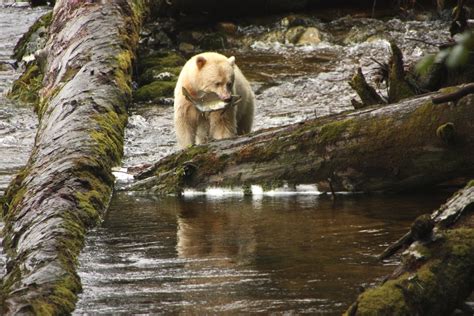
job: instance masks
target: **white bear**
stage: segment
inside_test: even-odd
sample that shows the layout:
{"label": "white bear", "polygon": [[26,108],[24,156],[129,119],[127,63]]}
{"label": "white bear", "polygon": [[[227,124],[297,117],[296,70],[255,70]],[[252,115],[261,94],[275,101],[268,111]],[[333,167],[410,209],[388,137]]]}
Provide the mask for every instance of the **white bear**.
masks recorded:
{"label": "white bear", "polygon": [[[228,58],[220,54],[212,52],[206,52],[192,57],[186,62],[181,71],[174,92],[174,118],[175,130],[179,148],[185,148],[194,144],[201,144],[206,142],[210,139],[222,139],[250,133],[253,123],[255,98],[249,83],[235,63],[235,57]],[[221,100],[226,101],[231,100],[231,95],[240,95],[241,101],[225,109],[212,112],[200,112],[183,94],[183,87],[194,97],[198,91],[215,92]]]}

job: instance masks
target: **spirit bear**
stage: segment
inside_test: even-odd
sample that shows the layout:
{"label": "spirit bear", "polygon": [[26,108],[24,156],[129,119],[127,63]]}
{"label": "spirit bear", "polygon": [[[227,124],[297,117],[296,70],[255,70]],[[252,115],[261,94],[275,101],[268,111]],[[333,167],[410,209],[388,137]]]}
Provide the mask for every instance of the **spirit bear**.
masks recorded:
{"label": "spirit bear", "polygon": [[[235,57],[228,58],[218,53],[207,52],[195,56],[188,60],[181,70],[174,92],[174,118],[175,130],[179,147],[183,148],[195,144],[201,144],[207,142],[209,138],[214,139],[221,139],[249,133],[252,127],[254,114],[254,96],[249,83],[235,63]],[[212,112],[200,112],[183,94],[183,86],[193,97],[198,91],[215,92],[222,101],[230,101],[233,94],[241,97],[239,102],[225,109]]]}

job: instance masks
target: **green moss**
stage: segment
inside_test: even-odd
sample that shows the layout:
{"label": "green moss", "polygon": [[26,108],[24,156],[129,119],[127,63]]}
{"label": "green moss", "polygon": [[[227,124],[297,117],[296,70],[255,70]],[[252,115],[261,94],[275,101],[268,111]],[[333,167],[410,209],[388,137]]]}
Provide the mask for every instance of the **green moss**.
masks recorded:
{"label": "green moss", "polygon": [[[407,119],[402,128],[402,130],[406,130],[411,132],[420,133],[420,134],[410,136],[427,136],[425,132],[431,130],[435,131],[439,120],[438,111],[434,110],[436,106],[434,106],[431,101],[418,107],[411,115],[409,119]],[[404,138],[409,141],[410,135],[406,134],[403,134],[399,136]],[[417,138],[413,138],[414,142]]]}
{"label": "green moss", "polygon": [[133,97],[135,101],[153,101],[163,97],[168,97],[172,96],[175,86],[175,82],[169,81],[155,81],[151,83],[141,87],[134,93]]}
{"label": "green moss", "polygon": [[[178,66],[179,67],[166,67],[158,66],[146,70],[142,73],[136,78],[137,83],[141,86],[151,83],[156,80],[161,81],[170,81],[176,83],[178,77],[182,67]],[[162,77],[162,79],[158,78]]]}
{"label": "green moss", "polygon": [[19,171],[15,177],[10,183],[7,189],[3,198],[3,214],[6,218],[4,219],[7,220],[11,216],[15,208],[22,200],[26,191],[25,186],[23,182],[28,174],[30,169],[25,167]]}
{"label": "green moss", "polygon": [[[398,282],[394,281],[387,281],[382,287],[366,290],[360,297],[357,309],[357,314],[362,315],[409,315],[409,309],[404,306],[404,295],[401,288],[398,286]],[[406,275],[402,277],[406,280]]]}
{"label": "green moss", "polygon": [[95,142],[94,148],[98,153],[100,157],[107,158],[110,160],[105,164],[111,166],[120,164],[123,153],[123,135],[127,117],[127,114],[118,114],[114,111],[110,111],[96,116],[95,119],[98,125],[96,130],[91,131],[90,135]]}
{"label": "green moss", "polygon": [[[16,45],[14,49],[14,53],[13,58],[19,61],[24,57],[28,49],[28,45],[31,40],[33,34],[43,27],[49,27],[52,21],[52,10],[38,19],[20,39]],[[32,52],[28,52],[31,54]]]}
{"label": "green moss", "polygon": [[35,103],[35,104],[39,103],[39,98],[38,91],[42,88],[43,74],[40,68],[34,63],[28,65],[24,73],[13,83],[11,91],[9,92],[7,96],[12,99],[22,101],[20,102]]}
{"label": "green moss", "polygon": [[450,122],[447,123],[442,125],[437,128],[436,133],[436,134],[442,141],[448,145],[451,145],[455,143],[455,135],[456,133],[454,124]]}
{"label": "green moss", "polygon": [[322,126],[319,135],[317,136],[318,140],[318,142],[323,143],[334,143],[335,140],[340,139],[341,135],[347,130],[349,126],[351,126],[352,121],[351,119],[347,119],[347,120],[329,123]]}
{"label": "green moss", "polygon": [[199,177],[205,177],[219,171],[224,166],[225,162],[219,161],[218,156],[214,153],[209,151],[208,145],[200,145],[196,146],[192,146],[185,150],[174,156],[170,156],[164,159],[154,172],[158,179],[159,183],[157,184],[159,193],[162,194],[173,194],[180,195],[184,187],[193,182],[193,175],[186,172],[186,166],[195,166]]}
{"label": "green moss", "polygon": [[252,192],[251,185],[247,184],[243,184],[245,185],[242,185],[242,188],[244,196],[252,196]]}
{"label": "green moss", "polygon": [[470,180],[467,184],[466,187],[469,188],[474,187],[474,180]]}
{"label": "green moss", "polygon": [[[138,72],[136,79],[140,86],[140,87],[134,94],[133,98],[137,101],[153,101],[165,97],[172,97],[176,82],[182,66],[185,62],[184,58],[177,53],[173,52],[167,52],[165,53],[157,53],[151,56],[144,58],[138,59]],[[170,73],[169,77],[159,79],[157,76],[166,73]]]}
{"label": "green moss", "polygon": [[75,293],[79,292],[81,288],[78,276],[66,275],[64,278],[52,287],[50,295],[38,298],[31,301],[32,313],[35,315],[43,315],[47,316],[52,315],[69,315],[74,309],[77,298]]}
{"label": "green moss", "polygon": [[474,280],[472,274],[474,267],[474,228],[459,228],[441,231],[442,237],[429,244],[415,249],[425,254],[426,257],[423,264],[405,264],[404,269],[412,272],[407,272],[395,279],[386,282],[381,286],[368,290],[359,296],[356,306],[357,314],[362,315],[409,315],[413,314],[442,315],[449,314],[471,293]]}
{"label": "green moss", "polygon": [[443,94],[450,94],[458,91],[460,88],[456,86],[449,86],[451,87],[446,87],[439,89],[439,92]]}
{"label": "green moss", "polygon": [[128,98],[132,95],[131,84],[131,72],[132,66],[133,56],[131,52],[127,50],[123,50],[120,54],[118,54],[116,58],[118,66],[115,73],[115,80],[117,85],[119,89],[125,93]]}
{"label": "green moss", "polygon": [[271,181],[266,181],[262,183],[261,184],[263,191],[269,191],[280,188],[284,186],[284,181],[280,180],[275,180]]}
{"label": "green moss", "polygon": [[145,71],[149,69],[157,69],[170,68],[174,69],[177,67],[181,67],[185,64],[186,60],[179,54],[175,52],[159,52],[144,58],[140,58],[138,61],[138,69],[139,73],[143,73]]}

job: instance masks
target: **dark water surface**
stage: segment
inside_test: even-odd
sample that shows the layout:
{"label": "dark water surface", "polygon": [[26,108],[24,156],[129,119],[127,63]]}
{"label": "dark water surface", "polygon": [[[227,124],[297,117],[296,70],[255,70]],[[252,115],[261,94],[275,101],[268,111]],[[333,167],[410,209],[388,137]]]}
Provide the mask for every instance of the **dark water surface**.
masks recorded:
{"label": "dark water surface", "polygon": [[115,196],[103,225],[90,234],[80,260],[80,274],[84,287],[75,314],[92,313],[134,314],[138,313],[195,314],[279,312],[341,314],[358,295],[360,287],[374,284],[393,271],[396,261],[377,262],[376,257],[387,245],[405,233],[413,219],[418,215],[432,210],[441,204],[449,194],[397,196],[340,196],[335,202],[326,196],[246,197],[220,197],[168,198],[140,197],[121,193]]}

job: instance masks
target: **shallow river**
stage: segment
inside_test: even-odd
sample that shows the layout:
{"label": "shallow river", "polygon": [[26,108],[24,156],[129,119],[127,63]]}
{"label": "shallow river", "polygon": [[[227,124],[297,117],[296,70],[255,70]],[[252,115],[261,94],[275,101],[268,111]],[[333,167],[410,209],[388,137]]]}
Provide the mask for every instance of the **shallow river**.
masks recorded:
{"label": "shallow river", "polygon": [[403,235],[414,217],[439,205],[444,197],[431,195],[391,196],[341,196],[335,201],[323,196],[233,197],[210,198],[200,197],[179,199],[171,198],[136,197],[123,193],[115,196],[103,226],[91,233],[80,261],[84,289],[75,314],[89,313],[126,314],[140,313],[191,314],[282,312],[341,314],[356,297],[361,286],[369,286],[393,271],[395,262],[390,261],[380,264],[375,258],[388,244]]}
{"label": "shallow river", "polygon": [[[315,195],[288,196],[284,195],[244,197],[236,195],[222,196],[195,196],[181,199],[131,195],[120,191],[114,196],[103,224],[88,235],[85,248],[81,255],[79,272],[84,290],[80,297],[75,314],[195,313],[199,314],[277,312],[340,314],[354,300],[362,286],[371,286],[393,270],[396,261],[377,262],[375,257],[390,243],[405,233],[410,223],[417,215],[433,210],[447,197],[448,193],[400,196],[356,196],[340,195],[335,202],[325,196]],[[389,53],[386,35],[396,37],[409,61],[432,47],[408,40],[407,36],[439,41],[447,37],[446,26],[438,22],[415,22],[403,23],[397,20],[380,21],[365,19],[354,21],[347,18],[321,27],[338,30],[319,45],[298,48],[282,43],[255,42],[250,49],[223,52],[235,55],[239,65],[250,80],[257,97],[256,129],[284,124],[350,109],[350,100],[354,95],[347,83],[355,68],[360,65],[371,79],[375,65],[370,57],[385,60]],[[169,106],[149,105],[134,105],[132,109],[126,136],[124,167],[151,162],[176,150],[172,124],[172,110]],[[9,101],[0,96],[0,196],[15,172],[26,163],[34,138],[36,118],[30,107]],[[44,10],[3,8],[0,1],[0,63],[8,61],[15,42],[27,28]],[[18,73],[8,65],[0,64],[0,95],[6,91]],[[370,40],[341,41],[342,37],[356,27],[380,31],[372,34]],[[0,254],[0,267],[4,264],[5,257]]]}

